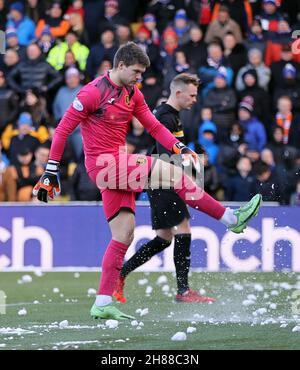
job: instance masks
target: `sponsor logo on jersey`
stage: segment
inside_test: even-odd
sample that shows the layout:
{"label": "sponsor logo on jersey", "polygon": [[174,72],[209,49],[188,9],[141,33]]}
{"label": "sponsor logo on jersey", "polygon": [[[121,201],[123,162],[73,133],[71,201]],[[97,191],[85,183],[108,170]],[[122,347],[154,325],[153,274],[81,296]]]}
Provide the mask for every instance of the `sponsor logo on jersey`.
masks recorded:
{"label": "sponsor logo on jersey", "polygon": [[136,161],[136,164],[141,165],[145,164],[147,161],[148,160],[144,157],[138,157]]}
{"label": "sponsor logo on jersey", "polygon": [[73,102],[73,108],[78,111],[83,111],[84,108],[82,104],[78,98],[76,97]]}

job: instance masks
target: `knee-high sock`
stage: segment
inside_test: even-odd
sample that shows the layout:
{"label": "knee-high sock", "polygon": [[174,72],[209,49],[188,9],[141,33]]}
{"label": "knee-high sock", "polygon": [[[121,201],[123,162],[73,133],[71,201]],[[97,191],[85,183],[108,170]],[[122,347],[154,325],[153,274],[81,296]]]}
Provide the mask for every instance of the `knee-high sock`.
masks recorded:
{"label": "knee-high sock", "polygon": [[169,246],[171,242],[160,237],[156,236],[153,240],[151,240],[143,245],[141,247],[127,262],[125,262],[121,271],[121,276],[126,277],[129,273],[148,261],[151,257],[160,252]]}
{"label": "knee-high sock", "polygon": [[97,295],[106,295],[111,296],[115,288],[116,283],[119,276],[120,276],[120,272],[122,268],[124,257],[129,246],[117,241],[112,239],[109,244],[103,257],[102,264],[102,272],[98,291]]}
{"label": "knee-high sock", "polygon": [[174,189],[177,194],[185,201],[185,203],[192,207],[207,214],[215,219],[220,220],[223,215],[225,211],[225,207],[213,198],[191,180],[191,178],[184,174],[181,180],[175,185]]}
{"label": "knee-high sock", "polygon": [[188,279],[188,275],[190,267],[190,254],[191,234],[175,234],[174,255],[174,262],[176,270],[177,288],[178,294],[182,294],[189,289]]}

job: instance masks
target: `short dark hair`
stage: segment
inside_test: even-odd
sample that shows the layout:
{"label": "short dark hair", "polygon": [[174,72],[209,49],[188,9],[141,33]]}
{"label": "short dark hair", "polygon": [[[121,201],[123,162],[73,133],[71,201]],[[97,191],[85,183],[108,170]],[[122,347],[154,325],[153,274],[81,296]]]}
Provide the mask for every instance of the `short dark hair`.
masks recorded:
{"label": "short dark hair", "polygon": [[173,89],[179,86],[192,84],[196,86],[197,88],[199,85],[199,79],[197,75],[188,73],[182,73],[177,75],[176,75],[171,82],[170,88]]}
{"label": "short dark hair", "polygon": [[122,61],[125,65],[127,67],[136,64],[140,64],[146,67],[150,67],[150,61],[148,56],[138,45],[133,42],[129,42],[119,48],[116,53],[114,57],[113,64],[113,68],[117,68],[120,62]]}

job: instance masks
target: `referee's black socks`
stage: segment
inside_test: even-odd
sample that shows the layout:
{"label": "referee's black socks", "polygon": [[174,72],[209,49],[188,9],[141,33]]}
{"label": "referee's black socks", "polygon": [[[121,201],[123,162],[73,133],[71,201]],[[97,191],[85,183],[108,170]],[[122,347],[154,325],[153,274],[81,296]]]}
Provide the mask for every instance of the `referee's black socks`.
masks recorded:
{"label": "referee's black socks", "polygon": [[121,271],[121,277],[125,277],[132,271],[136,269],[140,266],[146,262],[151,259],[151,257],[162,251],[169,246],[170,246],[171,242],[160,237],[156,236],[155,238],[146,243],[126,262],[124,264]]}
{"label": "referee's black socks", "polygon": [[188,275],[190,267],[190,252],[191,238],[191,234],[175,234],[174,253],[174,262],[176,270],[177,286],[178,294],[182,294],[189,289],[188,280]]}

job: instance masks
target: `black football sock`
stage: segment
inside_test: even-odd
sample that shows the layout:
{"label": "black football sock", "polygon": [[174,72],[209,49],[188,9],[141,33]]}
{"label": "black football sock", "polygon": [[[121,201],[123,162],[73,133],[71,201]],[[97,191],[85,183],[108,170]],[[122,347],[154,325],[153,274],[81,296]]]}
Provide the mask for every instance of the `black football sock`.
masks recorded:
{"label": "black football sock", "polygon": [[155,237],[155,238],[146,243],[127,261],[124,264],[121,271],[121,276],[125,278],[128,274],[142,265],[153,257],[153,256],[162,251],[170,245],[171,241],[166,240],[158,236]]}
{"label": "black football sock", "polygon": [[178,294],[182,294],[189,289],[188,280],[188,275],[190,267],[190,252],[191,238],[191,234],[175,234],[174,255],[174,262],[176,270],[177,286]]}

